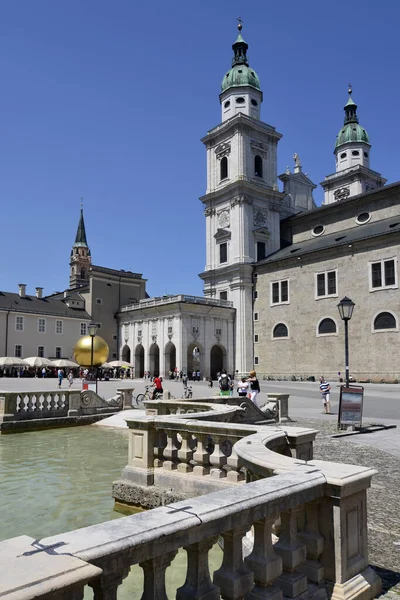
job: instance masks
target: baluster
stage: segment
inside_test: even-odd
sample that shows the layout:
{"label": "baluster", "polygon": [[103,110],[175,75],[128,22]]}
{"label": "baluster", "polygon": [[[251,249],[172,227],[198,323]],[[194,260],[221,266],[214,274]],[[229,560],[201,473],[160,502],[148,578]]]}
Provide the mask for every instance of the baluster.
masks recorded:
{"label": "baluster", "polygon": [[297,507],[281,513],[281,533],[278,541],[274,546],[276,553],[282,557],[283,565],[283,573],[278,579],[279,584],[285,596],[294,598],[306,591],[307,587],[307,577],[295,569],[306,560],[306,546],[300,542],[297,535],[297,514],[301,508]]}
{"label": "baluster", "polygon": [[162,467],[163,463],[163,458],[164,450],[167,444],[167,438],[166,433],[162,430],[158,430],[156,433],[156,445],[154,448],[154,467]]}
{"label": "baluster", "polygon": [[254,544],[252,553],[245,559],[245,565],[254,572],[255,586],[251,592],[246,595],[246,600],[257,600],[261,598],[271,600],[282,600],[282,590],[272,584],[279,576],[282,572],[282,558],[275,553],[272,543],[272,528],[277,516],[270,516],[254,523]]}
{"label": "baluster", "polygon": [[232,600],[240,600],[249,592],[253,589],[254,583],[254,579],[253,572],[247,569],[243,562],[242,543],[242,539],[246,532],[245,528],[237,528],[222,534],[224,544],[223,561],[221,567],[214,573],[213,582],[221,589],[221,598]]}
{"label": "baluster", "polygon": [[42,412],[43,410],[43,405],[44,395],[42,394],[36,396],[36,411],[38,411]]}
{"label": "baluster", "polygon": [[177,455],[180,462],[177,467],[178,472],[185,473],[191,472],[193,470],[193,466],[189,463],[193,458],[193,452],[190,447],[189,442],[189,438],[191,438],[191,433],[185,431],[181,431],[182,442],[181,447],[178,451]]}
{"label": "baluster", "polygon": [[26,410],[28,412],[33,412],[34,410],[33,402],[36,397],[34,394],[27,394],[28,400]]}
{"label": "baluster", "polygon": [[165,447],[163,452],[165,460],[163,464],[163,468],[167,470],[173,470],[177,468],[177,454],[178,452],[176,436],[176,432],[170,430],[166,430],[167,439],[167,443]]}
{"label": "baluster", "polygon": [[43,406],[43,411],[48,411],[50,408],[50,402],[51,398],[49,394],[48,393],[45,397],[44,395]]}
{"label": "baluster", "polygon": [[305,505],[305,529],[299,535],[299,539],[306,545],[307,555],[306,561],[299,566],[299,571],[307,576],[308,580],[319,585],[324,579],[324,568],[320,561],[318,560],[324,549],[324,539],[319,531],[318,522],[319,508],[321,504],[321,500],[317,499],[310,502]]}
{"label": "baluster", "polygon": [[177,589],[176,600],[220,600],[220,589],[212,583],[210,576],[208,560],[208,552],[218,540],[218,535],[204,540],[198,543],[192,544],[184,548],[187,551],[188,561],[186,580],[183,586]]}
{"label": "baluster", "polygon": [[209,474],[210,470],[210,455],[206,448],[208,444],[208,434],[196,433],[197,441],[197,447],[194,453],[193,458],[197,463],[193,469],[193,474],[197,476],[201,476]]}
{"label": "baluster", "polygon": [[60,393],[59,398],[58,396],[58,401],[56,405],[56,410],[62,410],[63,407],[65,403],[65,395],[64,393]]}
{"label": "baluster", "polygon": [[58,394],[53,393],[51,394],[50,395],[50,407],[49,407],[51,411],[54,411],[55,409],[56,403],[58,399]]}
{"label": "baluster", "polygon": [[117,600],[117,589],[124,579],[129,573],[131,567],[125,567],[122,569],[116,568],[115,571],[111,569],[108,573],[104,573],[97,579],[87,584],[92,587],[94,594],[94,600]]}
{"label": "baluster", "polygon": [[214,446],[214,450],[210,457],[210,462],[212,466],[210,473],[211,477],[218,479],[226,477],[226,471],[220,468],[227,463],[227,457],[223,452],[221,446],[223,443],[225,438],[217,435],[213,435]]}
{"label": "baluster", "polygon": [[178,551],[172,551],[161,556],[139,563],[144,573],[144,591],[141,600],[168,600],[165,587],[165,572],[168,567],[176,555]]}
{"label": "baluster", "polygon": [[242,465],[241,464],[238,457],[233,444],[231,455],[227,459],[227,464],[232,470],[228,471],[227,476],[227,480],[234,482],[237,482],[245,480],[245,473],[240,471]]}

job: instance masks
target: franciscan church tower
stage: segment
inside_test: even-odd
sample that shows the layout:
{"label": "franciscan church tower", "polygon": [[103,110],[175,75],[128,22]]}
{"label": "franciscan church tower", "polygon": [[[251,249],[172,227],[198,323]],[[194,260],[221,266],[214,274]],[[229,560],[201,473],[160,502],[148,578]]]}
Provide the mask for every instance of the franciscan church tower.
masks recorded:
{"label": "franciscan church tower", "polygon": [[277,179],[277,144],[282,136],[270,125],[260,120],[260,109],[263,97],[258,76],[254,69],[250,67],[247,55],[248,46],[241,34],[242,24],[238,24],[239,35],[233,46],[232,68],[223,76],[220,97],[222,123],[214,128],[202,139],[207,151],[207,193],[199,199],[203,202],[206,221],[206,267],[200,276],[204,282],[204,293],[206,297],[231,301],[236,309],[235,348],[235,368],[240,372],[247,372],[253,368],[253,264],[280,248],[280,219],[293,212],[284,200],[286,194],[278,192]]}
{"label": "franciscan church tower", "polygon": [[387,181],[378,173],[370,169],[370,153],[371,145],[367,131],[358,123],[357,106],[351,98],[352,90],[351,85],[348,90],[349,97],[344,109],[345,113],[344,124],[337,135],[334,153],[336,158],[336,173],[327,176],[321,184],[324,189],[324,206],[329,204],[382,187]]}
{"label": "franciscan church tower", "polygon": [[80,217],[76,237],[70,255],[70,279],[69,284],[70,288],[75,288],[84,286],[89,284],[89,269],[91,265],[91,254],[87,242],[84,220],[83,213],[83,209],[81,206]]}

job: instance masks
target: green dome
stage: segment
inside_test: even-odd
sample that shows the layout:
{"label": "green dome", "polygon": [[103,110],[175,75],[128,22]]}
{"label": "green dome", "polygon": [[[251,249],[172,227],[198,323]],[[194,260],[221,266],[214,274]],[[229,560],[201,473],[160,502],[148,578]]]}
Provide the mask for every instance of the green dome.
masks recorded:
{"label": "green dome", "polygon": [[351,142],[365,143],[369,144],[369,137],[367,132],[360,124],[353,122],[351,123],[347,123],[339,132],[336,139],[335,149],[342,145]]}
{"label": "green dome", "polygon": [[259,78],[257,74],[253,69],[248,66],[244,64],[237,64],[232,67],[225,75],[223,79],[221,84],[221,88],[222,92],[223,92],[230,88],[234,87],[238,87],[249,86],[254,88],[260,91],[260,83]]}
{"label": "green dome", "polygon": [[352,88],[350,87],[348,91],[349,97],[344,109],[345,113],[344,124],[337,136],[336,140],[335,149],[347,143],[364,143],[369,144],[369,137],[365,129],[358,123],[357,110],[357,106],[351,98]]}

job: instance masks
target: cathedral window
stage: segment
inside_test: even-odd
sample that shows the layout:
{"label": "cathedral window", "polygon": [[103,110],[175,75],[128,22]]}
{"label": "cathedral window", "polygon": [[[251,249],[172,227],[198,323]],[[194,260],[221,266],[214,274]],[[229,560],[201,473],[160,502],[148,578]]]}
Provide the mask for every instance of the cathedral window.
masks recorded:
{"label": "cathedral window", "polygon": [[236,103],[239,104],[244,104],[245,102],[245,98],[243,97],[237,97],[236,99]]}
{"label": "cathedral window", "polygon": [[229,100],[224,103],[224,108],[229,108],[230,104],[230,101]]}
{"label": "cathedral window", "polygon": [[358,150],[353,150],[352,152],[352,156],[359,156],[359,154],[360,154]]}
{"label": "cathedral window", "polygon": [[251,104],[254,106],[258,106],[258,104],[256,100],[255,99],[251,99]]}
{"label": "cathedral window", "polygon": [[221,159],[220,164],[220,179],[222,180],[227,178],[228,176],[228,160],[226,156],[225,156]]}
{"label": "cathedral window", "polygon": [[368,153],[366,152],[364,152],[364,157],[367,158],[368,158]]}
{"label": "cathedral window", "polygon": [[287,303],[289,302],[289,280],[280,280],[282,281],[271,282],[271,305]]}
{"label": "cathedral window", "polygon": [[388,288],[397,288],[397,261],[394,259],[389,259],[371,263],[370,276],[370,289],[373,291]]}
{"label": "cathedral window", "polygon": [[254,173],[256,177],[258,177],[262,178],[263,176],[263,162],[261,156],[257,155],[256,155],[254,159]]}
{"label": "cathedral window", "polygon": [[219,260],[220,264],[228,262],[227,261],[227,243],[221,243],[219,246]]}
{"label": "cathedral window", "polygon": [[228,295],[227,291],[223,291],[219,293],[219,296],[220,300],[226,300],[228,299]]}
{"label": "cathedral window", "polygon": [[341,159],[345,159],[347,157],[347,153],[345,152],[343,153],[341,153],[340,157]]}
{"label": "cathedral window", "polygon": [[334,320],[330,318],[325,318],[320,321],[320,322],[318,326],[318,335],[330,335],[335,334],[337,333],[337,329],[336,324]]}
{"label": "cathedral window", "polygon": [[312,235],[316,237],[321,235],[324,233],[325,229],[323,225],[318,225],[312,229]]}
{"label": "cathedral window", "polygon": [[336,280],[337,278],[337,274],[335,270],[319,273],[316,274],[316,298],[318,299],[330,296],[337,296],[337,284]]}
{"label": "cathedral window", "polygon": [[257,241],[257,262],[266,258],[266,243],[264,242]]}
{"label": "cathedral window", "polygon": [[397,324],[395,316],[389,312],[382,312],[375,317],[373,325],[373,331],[382,330],[393,329],[397,329]]}
{"label": "cathedral window", "polygon": [[356,221],[357,224],[364,224],[370,221],[371,217],[371,214],[368,212],[365,212],[361,213],[357,216]]}
{"label": "cathedral window", "polygon": [[273,332],[273,338],[287,338],[288,336],[288,330],[287,326],[283,323],[279,323],[274,327]]}

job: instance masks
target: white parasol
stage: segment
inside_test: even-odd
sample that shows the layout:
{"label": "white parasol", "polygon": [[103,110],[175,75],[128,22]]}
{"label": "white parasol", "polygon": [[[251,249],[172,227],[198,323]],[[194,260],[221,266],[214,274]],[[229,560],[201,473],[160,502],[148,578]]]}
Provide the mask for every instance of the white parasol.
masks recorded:
{"label": "white parasol", "polygon": [[51,360],[47,359],[43,357],[38,357],[32,356],[34,357],[29,357],[24,359],[25,363],[32,367],[41,367],[54,366]]}
{"label": "white parasol", "polygon": [[53,360],[51,361],[51,365],[59,368],[66,367],[75,368],[80,366],[76,363],[70,360],[64,359],[56,359],[58,360]]}
{"label": "white parasol", "polygon": [[13,366],[27,366],[27,364],[23,359],[15,357],[0,357],[0,366],[4,366],[2,367],[8,366],[12,367]]}

